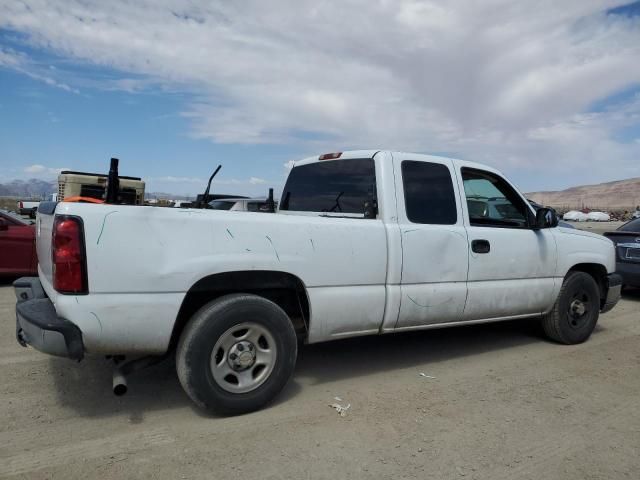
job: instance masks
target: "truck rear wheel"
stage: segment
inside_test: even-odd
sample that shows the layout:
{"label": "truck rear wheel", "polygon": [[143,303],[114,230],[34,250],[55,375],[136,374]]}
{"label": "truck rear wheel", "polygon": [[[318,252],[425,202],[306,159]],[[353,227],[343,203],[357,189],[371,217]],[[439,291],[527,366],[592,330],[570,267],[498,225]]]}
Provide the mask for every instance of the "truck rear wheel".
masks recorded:
{"label": "truck rear wheel", "polygon": [[182,333],[177,347],[176,362],[178,377],[188,396],[200,407],[212,412],[222,414],[238,414],[257,410],[270,401],[284,388],[294,370],[297,353],[297,340],[293,326],[285,312],[276,304],[259,296],[247,294],[232,294],[217,299],[205,305],[191,318]]}
{"label": "truck rear wheel", "polygon": [[542,325],[546,335],[551,339],[560,343],[569,344],[575,344],[584,342],[591,336],[599,317],[600,305],[600,298],[598,285],[592,276],[584,272],[576,271],[568,274],[565,278],[561,289],[553,308],[542,320]]}

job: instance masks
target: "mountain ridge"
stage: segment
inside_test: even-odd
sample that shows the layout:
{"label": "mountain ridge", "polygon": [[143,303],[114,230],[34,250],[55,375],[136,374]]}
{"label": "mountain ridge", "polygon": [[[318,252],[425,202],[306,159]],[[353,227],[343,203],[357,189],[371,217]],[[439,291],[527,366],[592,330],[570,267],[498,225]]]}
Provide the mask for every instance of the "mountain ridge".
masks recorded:
{"label": "mountain ridge", "polygon": [[589,185],[574,186],[560,191],[542,191],[527,193],[528,198],[542,204],[557,208],[580,209],[584,208],[613,209],[633,209],[640,204],[640,177],[632,178]]}

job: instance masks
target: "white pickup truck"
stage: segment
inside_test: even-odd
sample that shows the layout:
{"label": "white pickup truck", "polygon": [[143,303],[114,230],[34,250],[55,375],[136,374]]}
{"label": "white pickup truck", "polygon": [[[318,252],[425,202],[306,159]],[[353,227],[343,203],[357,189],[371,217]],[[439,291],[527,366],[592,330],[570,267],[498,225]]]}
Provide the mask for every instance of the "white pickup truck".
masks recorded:
{"label": "white pickup truck", "polygon": [[21,200],[16,203],[17,211],[20,215],[28,216],[32,219],[36,217],[36,212],[41,201]]}
{"label": "white pickup truck", "polygon": [[583,342],[590,336],[601,313],[610,310],[620,298],[621,280],[615,272],[614,243],[599,235],[558,227],[554,211],[542,208],[535,213],[523,195],[496,170],[475,163],[419,154],[382,151],[356,151],[323,155],[296,162],[287,179],[276,214],[104,204],[42,203],[36,220],[39,276],[15,281],[18,341],[47,353],[81,360],[86,353],[115,356],[114,392],[124,393],[126,374],[175,351],[178,377],[189,397],[202,408],[221,413],[240,413],[258,409],[277,395],[294,372],[298,342],[314,343],[348,337],[539,317],[548,337],[565,345]]}

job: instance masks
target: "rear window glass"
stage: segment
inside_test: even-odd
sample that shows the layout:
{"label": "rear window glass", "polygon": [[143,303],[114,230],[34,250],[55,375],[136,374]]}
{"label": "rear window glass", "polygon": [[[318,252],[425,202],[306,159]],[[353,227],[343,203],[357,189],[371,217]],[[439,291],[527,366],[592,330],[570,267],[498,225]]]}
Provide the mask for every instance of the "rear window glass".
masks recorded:
{"label": "rear window glass", "polygon": [[236,202],[234,201],[222,201],[216,200],[209,203],[212,209],[223,210],[229,210],[234,206]]}
{"label": "rear window glass", "polygon": [[283,192],[280,210],[363,214],[365,201],[372,198],[375,194],[375,167],[373,159],[349,159],[345,160],[322,161],[315,163],[294,167],[290,173]]}
{"label": "rear window glass", "polygon": [[454,191],[450,171],[445,165],[427,162],[415,161],[403,161],[401,166],[407,218],[413,223],[428,224],[445,224],[450,225],[457,223],[457,212]]}
{"label": "rear window glass", "polygon": [[[269,211],[269,207],[267,202],[259,201],[261,202],[247,202],[247,211],[254,212],[267,212]],[[278,203],[279,202],[274,202],[274,206],[277,210]]]}

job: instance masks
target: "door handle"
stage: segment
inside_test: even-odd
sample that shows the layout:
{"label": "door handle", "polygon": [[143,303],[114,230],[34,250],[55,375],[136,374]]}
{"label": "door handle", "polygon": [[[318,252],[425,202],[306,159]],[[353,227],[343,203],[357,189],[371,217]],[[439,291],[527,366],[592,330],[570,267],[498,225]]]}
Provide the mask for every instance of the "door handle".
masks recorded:
{"label": "door handle", "polygon": [[490,243],[488,240],[480,239],[476,239],[471,242],[471,247],[473,252],[481,254],[485,254],[490,252]]}

